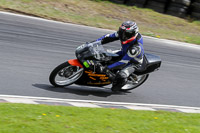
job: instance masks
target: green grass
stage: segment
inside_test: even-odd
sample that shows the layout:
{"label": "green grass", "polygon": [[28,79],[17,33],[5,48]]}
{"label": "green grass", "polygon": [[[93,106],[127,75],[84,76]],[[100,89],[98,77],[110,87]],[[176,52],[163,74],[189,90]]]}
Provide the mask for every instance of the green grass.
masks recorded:
{"label": "green grass", "polygon": [[0,132],[3,133],[196,133],[200,132],[200,114],[196,114],[176,113],[160,111],[137,111],[122,109],[115,109],[109,108],[105,109],[101,108],[98,109],[94,108],[82,108],[74,107],[58,106],[36,105],[20,104],[0,103]]}
{"label": "green grass", "polygon": [[0,10],[5,11],[14,12],[42,17],[43,18],[51,19],[60,21],[73,23],[91,26],[108,29],[117,30],[119,26],[123,21],[130,20],[136,21],[139,27],[142,34],[160,38],[164,38],[174,40],[198,44],[200,44],[200,21],[193,21],[191,18],[185,19],[159,13],[154,11],[150,9],[146,9],[133,6],[129,6],[117,4],[104,0],[43,0],[0,0]]}

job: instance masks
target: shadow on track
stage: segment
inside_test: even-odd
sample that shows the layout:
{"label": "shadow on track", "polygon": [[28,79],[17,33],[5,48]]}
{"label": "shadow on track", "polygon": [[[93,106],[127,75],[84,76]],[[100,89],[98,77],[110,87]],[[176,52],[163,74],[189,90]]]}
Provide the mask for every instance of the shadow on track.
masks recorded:
{"label": "shadow on track", "polygon": [[87,96],[92,95],[100,97],[107,97],[113,95],[126,95],[126,93],[127,93],[129,92],[123,93],[125,92],[113,92],[109,89],[103,88],[103,89],[99,87],[95,87],[81,86],[68,86],[63,88],[59,87],[54,87],[50,85],[44,84],[32,84],[32,86],[42,89],[49,91],[57,92],[62,93],[70,93],[78,95]]}

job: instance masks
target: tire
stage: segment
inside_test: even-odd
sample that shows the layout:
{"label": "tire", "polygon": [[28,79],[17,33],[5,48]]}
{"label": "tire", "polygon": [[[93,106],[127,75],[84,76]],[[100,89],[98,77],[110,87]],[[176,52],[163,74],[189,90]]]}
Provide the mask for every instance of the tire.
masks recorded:
{"label": "tire", "polygon": [[81,68],[78,66],[73,66],[68,63],[69,62],[64,62],[66,63],[63,63],[56,67],[51,73],[49,77],[49,80],[52,85],[56,87],[62,87],[70,85],[77,81],[82,75],[83,73],[83,68]]}
{"label": "tire", "polygon": [[147,0],[128,0],[125,4],[130,6],[134,6],[143,7],[145,3]]}
{"label": "tire", "polygon": [[148,3],[146,7],[151,7],[149,8],[154,7],[158,7],[159,8],[164,9],[165,5],[165,3],[161,2],[153,1],[155,0],[151,0],[149,1],[148,2]]}
{"label": "tire", "polygon": [[187,9],[187,8],[182,7],[184,8],[182,8],[171,6],[168,8],[168,11],[172,11],[176,13],[185,13]]}
{"label": "tire", "polygon": [[168,6],[168,1],[166,0],[149,0],[146,6],[145,7],[152,9],[155,11],[162,13],[165,13],[166,12],[167,4]]}
{"label": "tire", "polygon": [[167,14],[178,17],[183,18],[187,17],[186,16],[186,13],[184,12],[179,12],[177,13],[173,11],[167,11],[166,14]]}
{"label": "tire", "polygon": [[136,88],[143,84],[147,79],[149,76],[149,74],[146,74],[138,76],[138,83],[133,83],[132,79],[130,78],[134,75],[130,75],[128,78],[128,82],[119,90],[122,91],[128,91]]}
{"label": "tire", "polygon": [[192,12],[200,13],[200,3],[196,2],[195,1],[192,5]]}
{"label": "tire", "polygon": [[136,5],[137,4],[141,4],[144,5],[145,4],[147,0],[135,0]]}
{"label": "tire", "polygon": [[191,0],[171,0],[172,3],[176,3],[180,5],[182,5],[189,6],[191,2]]}
{"label": "tire", "polygon": [[195,0],[195,2],[200,3],[200,0]]}
{"label": "tire", "polygon": [[192,11],[192,12],[199,13],[200,13],[200,8],[194,8]]}
{"label": "tire", "polygon": [[193,11],[191,15],[194,19],[195,18],[198,20],[200,20],[200,13],[194,12]]}
{"label": "tire", "polygon": [[159,8],[161,7],[147,5],[146,8],[148,8],[160,13],[164,13],[164,8]]}
{"label": "tire", "polygon": [[187,6],[175,3],[171,3],[171,5],[170,3],[168,8],[172,7],[177,8],[182,8],[187,9],[189,7]]}
{"label": "tire", "polygon": [[196,2],[192,3],[192,6],[199,8],[200,8],[200,2]]}
{"label": "tire", "polygon": [[118,4],[124,4],[124,0],[109,0],[112,2]]}
{"label": "tire", "polygon": [[162,3],[165,3],[169,0],[152,0],[155,1]]}
{"label": "tire", "polygon": [[148,4],[144,7],[148,8],[153,9],[153,10],[158,12],[163,13],[165,8],[165,3],[163,3],[151,0],[152,1],[148,1]]}
{"label": "tire", "polygon": [[170,4],[170,5],[167,9],[166,13],[171,15],[181,17],[185,17],[187,12],[188,7],[182,5],[174,4]]}

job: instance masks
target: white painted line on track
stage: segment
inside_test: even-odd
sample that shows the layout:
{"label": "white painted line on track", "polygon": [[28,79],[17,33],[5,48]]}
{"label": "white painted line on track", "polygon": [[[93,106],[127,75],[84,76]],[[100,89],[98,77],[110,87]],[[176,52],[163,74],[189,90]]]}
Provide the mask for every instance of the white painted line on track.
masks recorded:
{"label": "white painted line on track", "polygon": [[195,109],[200,110],[200,108],[198,107],[194,107],[182,106],[168,105],[152,104],[136,103],[131,103],[119,102],[115,102],[101,101],[85,100],[69,99],[52,98],[46,97],[38,97],[26,96],[10,95],[0,95],[0,98],[16,98],[31,99],[36,100],[41,99],[39,100],[53,101],[60,102],[58,101],[69,102],[74,102],[89,103],[107,104],[113,105],[111,104],[120,105],[129,105],[144,106],[153,106],[157,108],[163,108],[167,107],[174,108],[178,108]]}
{"label": "white painted line on track", "polygon": [[155,111],[157,110],[149,107],[133,106],[134,105],[130,106],[123,106],[129,109],[136,110],[146,110],[151,111]]}
{"label": "white painted line on track", "polygon": [[17,103],[24,103],[33,104],[37,104],[41,102],[45,102],[52,103],[53,106],[56,103],[54,102],[65,103],[78,107],[90,107],[95,108],[108,107],[112,108],[113,106],[118,107],[120,107],[135,110],[147,110],[151,111],[162,110],[176,110],[177,112],[194,113],[200,113],[200,108],[198,107],[177,106],[172,105],[168,105],[150,104],[134,103],[116,102],[99,101],[85,100],[66,99],[55,98],[41,97],[40,97],[18,96],[14,95],[0,95],[0,99],[1,99],[8,102]]}
{"label": "white painted line on track", "polygon": [[200,110],[187,109],[177,109],[180,110],[181,112],[190,113],[200,113]]}
{"label": "white painted line on track", "polygon": [[81,103],[73,102],[69,102],[67,103],[77,107],[87,107],[96,108],[100,108],[100,106],[94,104],[88,103],[83,103],[85,104]]}
{"label": "white painted line on track", "polygon": [[4,100],[5,100],[12,103],[19,103],[32,104],[40,104],[38,103],[37,103],[30,99],[26,99],[12,98],[4,98]]}

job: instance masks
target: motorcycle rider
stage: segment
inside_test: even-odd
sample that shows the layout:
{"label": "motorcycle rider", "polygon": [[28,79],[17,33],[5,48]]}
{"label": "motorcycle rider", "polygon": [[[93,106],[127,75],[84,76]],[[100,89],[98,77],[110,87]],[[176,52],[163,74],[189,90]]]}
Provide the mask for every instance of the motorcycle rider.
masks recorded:
{"label": "motorcycle rider", "polygon": [[[91,61],[91,69],[93,68],[92,66],[97,66],[101,72],[105,72],[110,78],[113,82],[112,91],[117,91],[119,90],[126,84],[128,76],[135,71],[136,66],[142,64],[143,62],[144,51],[143,46],[143,40],[142,36],[139,32],[139,28],[138,28],[136,23],[132,21],[125,21],[119,28],[119,30],[111,34],[108,34],[101,37],[94,41],[102,42],[101,43],[102,45],[118,40],[122,41],[121,42],[121,50],[120,50],[115,54],[119,54],[120,60],[106,67],[105,67],[100,64],[96,64],[95,62]],[[88,60],[86,59],[89,55],[87,52],[87,48],[86,51],[83,44],[82,46],[78,47],[76,53],[77,57],[83,64],[86,68],[88,68],[87,64]],[[118,72],[117,72],[116,76],[109,70],[122,65],[124,67]]]}
{"label": "motorcycle rider", "polygon": [[111,34],[108,34],[103,36],[96,40],[97,41],[101,41],[102,45],[118,40],[122,41],[121,42],[121,50],[116,53],[117,54],[122,57],[120,61],[114,63],[105,68],[104,67],[104,71],[107,71],[112,68],[122,65],[126,65],[122,70],[118,72],[114,80],[113,81],[112,91],[117,91],[126,84],[127,79],[130,74],[135,71],[135,66],[134,68],[133,64],[135,65],[142,64],[143,62],[144,51],[143,46],[143,38],[141,34],[139,33],[139,29],[136,23],[132,21],[126,21],[122,23],[118,31]]}

